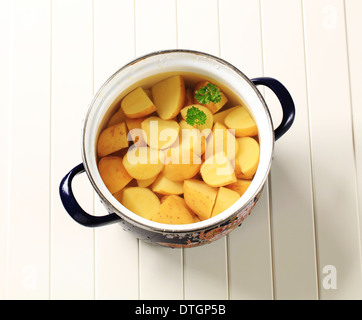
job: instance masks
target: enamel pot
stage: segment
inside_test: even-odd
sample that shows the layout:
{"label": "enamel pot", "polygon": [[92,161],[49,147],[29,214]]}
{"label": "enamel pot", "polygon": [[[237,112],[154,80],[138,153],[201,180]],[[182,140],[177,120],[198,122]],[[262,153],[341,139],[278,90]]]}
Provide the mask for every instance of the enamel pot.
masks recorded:
{"label": "enamel pot", "polygon": [[[270,170],[275,141],[285,134],[292,125],[295,115],[295,107],[291,96],[285,87],[277,80],[265,77],[250,79],[235,67],[229,63],[217,57],[205,53],[187,50],[167,50],[156,52],[140,57],[124,66],[109,78],[99,90],[91,102],[83,123],[82,136],[82,154],[83,162],[71,170],[62,180],[60,184],[60,196],[65,209],[75,221],[86,227],[97,227],[115,223],[121,224],[123,229],[131,232],[140,239],[158,245],[175,248],[182,247],[192,247],[209,243],[227,234],[242,224],[243,220],[250,214],[260,195]],[[126,90],[143,79],[162,73],[173,72],[177,71],[195,73],[221,84],[228,88],[241,99],[248,108],[257,124],[259,134],[260,154],[258,169],[250,186],[237,202],[223,212],[212,218],[196,223],[184,225],[171,225],[154,222],[143,218],[127,209],[113,197],[103,182],[97,168],[96,145],[103,119],[109,115],[111,105]],[[102,216],[95,216],[84,211],[78,203],[72,191],[72,181],[75,175],[86,172],[90,182],[109,214]],[[282,121],[278,127],[274,129],[269,110],[257,86],[266,86],[272,90],[280,101],[283,113]]]}

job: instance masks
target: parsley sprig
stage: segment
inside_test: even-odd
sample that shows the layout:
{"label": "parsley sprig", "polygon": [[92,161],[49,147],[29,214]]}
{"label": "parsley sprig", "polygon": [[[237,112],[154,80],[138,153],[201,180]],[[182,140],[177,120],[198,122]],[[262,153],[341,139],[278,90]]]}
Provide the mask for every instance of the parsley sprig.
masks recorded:
{"label": "parsley sprig", "polygon": [[198,89],[195,93],[195,97],[197,101],[201,104],[206,104],[210,102],[217,103],[221,101],[221,94],[219,88],[217,88],[216,84],[213,84],[209,83],[205,86]]}
{"label": "parsley sprig", "polygon": [[193,106],[187,110],[186,119],[186,121],[189,125],[194,126],[200,126],[204,124],[205,124],[207,117],[205,113],[201,110],[198,108],[194,106]]}

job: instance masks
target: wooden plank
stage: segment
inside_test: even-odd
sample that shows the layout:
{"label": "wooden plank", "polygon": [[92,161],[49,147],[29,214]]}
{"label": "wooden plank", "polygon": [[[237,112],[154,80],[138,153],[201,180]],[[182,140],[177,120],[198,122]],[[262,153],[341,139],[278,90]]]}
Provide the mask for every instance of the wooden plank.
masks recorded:
{"label": "wooden plank", "polygon": [[[94,299],[94,230],[79,225],[68,216],[61,203],[58,190],[60,181],[70,169],[82,162],[80,148],[82,120],[92,97],[93,85],[93,39],[92,2],[85,0],[76,1],[66,0],[53,0],[52,5],[52,120],[51,188],[52,192],[51,205],[51,299]],[[84,173],[74,179],[74,192],[79,203],[87,211],[93,214],[93,188]]]}
{"label": "wooden plank", "polygon": [[[228,299],[228,293],[227,253],[226,244],[226,239],[225,237],[212,244],[203,247],[186,249],[184,251],[184,290],[186,299]],[[206,52],[215,55],[219,55],[219,36],[218,13],[218,1],[208,1],[204,0],[200,1],[183,0],[177,2],[178,40],[178,44],[179,48],[186,48]]]}
{"label": "wooden plank", "polygon": [[[95,229],[95,299],[137,299],[139,294],[138,289],[138,241],[134,236],[124,231],[119,224]],[[134,0],[123,1],[113,0],[95,0],[94,5],[94,84],[95,92],[106,81],[109,76],[129,61],[134,58]],[[99,215],[104,215],[108,213],[96,195],[95,202],[95,212]]]}
{"label": "wooden plank", "polygon": [[50,21],[50,1],[40,0],[30,2],[24,0],[13,2],[13,32],[12,55],[11,102],[12,112],[10,128],[11,132],[10,205],[7,263],[7,299],[46,299],[49,295],[49,168],[50,141],[49,137],[50,127],[49,123],[50,117]]}
{"label": "wooden plank", "polygon": [[350,83],[353,123],[354,149],[358,188],[359,215],[360,229],[360,245],[362,248],[362,238],[361,234],[362,226],[362,107],[362,93],[360,89],[360,85],[362,82],[362,62],[360,58],[362,55],[362,47],[360,39],[362,32],[361,14],[362,10],[362,2],[357,0],[346,0],[345,3],[346,27],[348,44],[349,70]]}
{"label": "wooden plank", "polygon": [[[276,0],[271,2],[262,0],[261,5],[264,63],[265,75],[274,77],[283,83],[291,94],[296,106],[296,119],[290,131],[276,142],[274,158],[271,173],[271,216],[273,252],[274,290],[276,299],[318,299],[318,292],[315,241],[310,154],[308,114],[304,52],[304,45],[302,11],[301,1],[297,0]],[[266,91],[266,100],[273,115],[280,113],[280,104],[273,93]]]}
{"label": "wooden plank", "polygon": [[[139,270],[140,299],[182,299],[183,295],[182,262],[182,250],[172,250],[168,248],[164,248],[152,246],[140,241],[139,256]],[[138,56],[154,51],[158,50],[174,48],[177,46],[176,37],[176,12],[175,1],[161,0],[154,1],[142,0],[135,0],[136,54]]]}
{"label": "wooden plank", "polygon": [[348,62],[346,46],[346,35],[343,2],[336,0],[315,1],[311,0],[305,0],[303,3],[308,91],[308,97],[310,112],[311,140],[312,161],[317,241],[320,299],[362,299],[362,286],[359,229],[357,206],[356,181],[353,150],[350,99],[349,91]]}
{"label": "wooden plank", "polygon": [[0,2],[0,39],[2,39],[0,47],[0,70],[4,70],[0,74],[0,86],[3,91],[0,102],[1,107],[0,112],[0,136],[2,137],[0,140],[0,150],[3,150],[3,155],[0,159],[0,300],[6,299],[6,247],[7,243],[6,239],[7,233],[7,225],[9,210],[9,190],[10,150],[10,116],[11,112],[10,95],[10,81],[11,53],[12,41],[11,37],[12,33],[11,22],[11,13],[12,13],[10,0]]}
{"label": "wooden plank", "polygon": [[[229,239],[229,282],[231,299],[273,299],[272,268],[270,234],[270,226],[268,188],[268,183],[265,184],[264,190],[258,202],[251,215],[244,221],[242,226],[230,234]],[[246,0],[228,0],[220,2],[220,40],[222,57],[236,66],[250,78],[263,76],[263,53],[261,37],[260,16],[260,9],[259,2],[255,1],[251,2]]]}

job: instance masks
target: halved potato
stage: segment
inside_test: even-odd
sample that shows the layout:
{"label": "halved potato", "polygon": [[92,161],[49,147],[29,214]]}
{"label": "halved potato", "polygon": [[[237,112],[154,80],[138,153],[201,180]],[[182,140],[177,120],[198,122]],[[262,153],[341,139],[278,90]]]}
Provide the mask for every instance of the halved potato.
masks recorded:
{"label": "halved potato", "polygon": [[151,188],[152,191],[163,195],[179,195],[183,194],[183,184],[184,183],[180,182],[173,181],[167,178],[164,174],[160,173],[159,175],[152,185]]}
{"label": "halved potato", "polygon": [[213,116],[214,120],[214,123],[218,122],[224,125],[225,125],[224,121],[227,115],[234,110],[240,106],[234,106],[236,107],[229,108],[223,111],[215,113]]}
{"label": "halved potato", "polygon": [[142,129],[142,123],[146,118],[147,117],[144,117],[140,118],[134,118],[136,119],[126,118],[125,120],[128,130],[129,141],[131,139],[137,147],[147,146],[146,139],[145,135]]}
{"label": "halved potato", "polygon": [[170,195],[163,199],[161,203],[159,212],[152,215],[151,220],[156,222],[168,224],[189,224],[194,222],[194,215],[187,206],[184,199],[176,195]]}
{"label": "halved potato", "polygon": [[129,143],[127,139],[127,131],[125,122],[123,122],[110,127],[103,130],[99,137],[97,144],[97,153],[99,157],[103,157],[108,155],[112,153],[128,147]]}
{"label": "halved potato", "polygon": [[225,186],[225,187],[234,191],[238,192],[241,197],[249,187],[252,181],[253,180],[239,179],[235,182],[230,184]]}
{"label": "halved potato", "polygon": [[250,136],[254,136],[258,134],[257,126],[254,120],[251,116],[246,108],[242,106],[237,107],[226,116],[224,121],[226,126],[231,129],[235,129],[235,136],[238,137]]}
{"label": "halved potato", "polygon": [[235,167],[235,172],[237,177],[241,179],[251,179],[255,173],[257,169],[259,163],[260,149],[259,145],[256,140],[250,137],[244,137],[236,139],[239,145],[238,152],[236,156]]}
{"label": "halved potato", "polygon": [[202,105],[198,104],[193,104],[191,105],[190,105],[181,109],[180,113],[183,120],[186,120],[187,114],[188,109],[195,107],[202,111],[206,114],[206,119],[205,124],[196,127],[200,130],[201,133],[204,129],[212,129],[213,125],[213,115],[210,110],[206,107]]}
{"label": "halved potato", "polygon": [[149,179],[141,180],[135,180],[137,181],[137,185],[140,187],[148,187],[157,179],[158,175],[155,176]]}
{"label": "halved potato", "polygon": [[120,106],[116,113],[113,114],[109,120],[107,124],[107,127],[110,127],[116,124],[123,122],[125,122],[126,118],[124,113],[121,107]]}
{"label": "halved potato", "polygon": [[213,187],[218,187],[227,185],[231,183],[236,182],[236,178],[233,165],[224,152],[219,152],[205,160],[201,167],[200,172],[204,182]]}
{"label": "halved potato", "polygon": [[151,90],[152,92],[153,100],[157,108],[157,112],[161,119],[168,120],[176,117],[182,107],[183,107],[185,99],[185,86],[183,77],[179,75],[173,76],[163,80],[152,86]]}
{"label": "halved potato", "polygon": [[[228,100],[225,94],[219,89],[220,91],[221,98],[220,102],[216,103],[210,102],[206,104],[202,104],[205,105],[212,113],[212,114],[216,113],[219,110],[226,104]],[[202,87],[208,86],[206,85],[210,83],[209,81],[201,81],[197,83],[194,89],[193,95],[194,99],[194,103],[199,103],[195,97],[196,91],[197,91]]]}
{"label": "halved potato", "polygon": [[184,180],[184,198],[188,207],[198,216],[200,220],[204,220],[210,218],[217,194],[218,189],[210,186],[204,182],[194,179]]}
{"label": "halved potato", "polygon": [[125,115],[129,118],[138,118],[143,117],[152,113],[157,109],[153,102],[150,99],[142,87],[139,87],[134,90],[126,95],[121,102],[121,107]]}
{"label": "halved potato", "polygon": [[220,187],[216,198],[214,207],[212,211],[211,217],[213,217],[226,210],[240,198],[240,195],[235,191],[228,189],[229,188]]}
{"label": "halved potato", "polygon": [[152,191],[147,188],[135,187],[129,187],[124,189],[115,195],[116,199],[123,205],[128,209],[136,214],[140,215],[142,217],[150,220],[153,215],[158,213],[160,209],[160,200]]}
{"label": "halved potato", "polygon": [[158,117],[152,116],[144,120],[141,125],[146,137],[146,141],[149,146],[155,149],[164,149],[169,147],[177,140],[180,128],[177,122],[173,120],[164,120]]}
{"label": "halved potato", "polygon": [[123,159],[123,164],[129,175],[138,180],[145,180],[150,179],[154,177],[160,173],[164,166],[163,161],[164,154],[158,150],[152,149],[148,147],[137,147],[131,146]]}
{"label": "halved potato", "polygon": [[201,133],[199,129],[193,127],[188,124],[187,124],[185,120],[181,120],[179,124],[181,129],[179,135],[179,145],[181,149],[187,151],[185,152],[190,152],[190,154],[194,153],[199,156],[200,156],[205,153],[206,141],[206,136]]}
{"label": "halved potato", "polygon": [[122,158],[114,156],[106,156],[108,157],[101,158],[98,164],[98,169],[102,179],[109,191],[113,194],[119,191],[123,188],[133,179],[128,173],[125,169],[123,165]]}

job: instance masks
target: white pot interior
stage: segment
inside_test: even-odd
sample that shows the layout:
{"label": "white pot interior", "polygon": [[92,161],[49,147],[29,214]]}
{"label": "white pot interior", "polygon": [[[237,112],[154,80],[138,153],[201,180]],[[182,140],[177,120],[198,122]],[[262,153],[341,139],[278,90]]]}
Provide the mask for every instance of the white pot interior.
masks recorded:
{"label": "white pot interior", "polygon": [[[142,57],[130,63],[118,71],[110,78],[106,82],[96,95],[92,101],[84,122],[82,148],[83,161],[90,180],[99,195],[110,204],[121,217],[138,226],[143,228],[165,232],[185,232],[197,230],[220,224],[237,211],[244,207],[260,190],[264,184],[270,168],[274,143],[274,136],[273,127],[269,112],[262,97],[252,84],[249,79],[233,66],[220,59],[202,53],[191,51],[171,50],[158,52]],[[213,80],[228,88],[241,99],[248,108],[257,124],[259,133],[260,157],[258,169],[250,186],[240,199],[224,212],[212,218],[197,223],[186,225],[170,225],[154,222],[143,218],[132,212],[119,203],[108,190],[102,180],[98,171],[96,156],[96,144],[104,119],[108,119],[114,111],[117,102],[126,94],[134,88],[135,84],[142,85],[142,80],[154,75],[169,72],[188,72],[197,74]]]}

